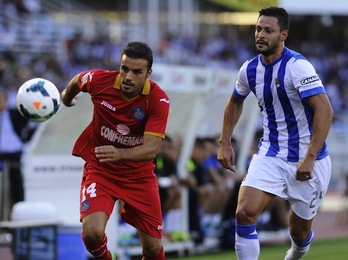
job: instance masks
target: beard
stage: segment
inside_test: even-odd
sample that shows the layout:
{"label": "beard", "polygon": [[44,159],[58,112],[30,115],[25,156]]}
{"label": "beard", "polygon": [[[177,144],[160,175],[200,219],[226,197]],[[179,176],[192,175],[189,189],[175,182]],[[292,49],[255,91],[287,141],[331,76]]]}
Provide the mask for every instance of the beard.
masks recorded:
{"label": "beard", "polygon": [[256,51],[261,54],[267,57],[272,55],[275,54],[278,48],[277,44],[271,46],[267,46],[267,48],[265,49],[261,49],[256,47]]}
{"label": "beard", "polygon": [[256,51],[261,54],[267,57],[272,55],[276,53],[279,47],[280,43],[280,35],[273,43],[269,45],[267,42],[260,40],[260,43],[263,43],[263,47],[264,45],[265,49],[258,48],[257,45],[257,41],[255,42],[256,46]]}

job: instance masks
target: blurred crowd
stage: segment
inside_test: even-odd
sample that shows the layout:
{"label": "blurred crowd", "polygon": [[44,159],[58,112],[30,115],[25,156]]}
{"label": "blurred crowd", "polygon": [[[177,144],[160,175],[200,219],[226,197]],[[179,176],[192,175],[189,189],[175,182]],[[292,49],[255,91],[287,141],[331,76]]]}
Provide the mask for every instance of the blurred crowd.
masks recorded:
{"label": "blurred crowd", "polygon": [[[120,55],[123,47],[131,36],[127,35],[116,42],[108,36],[96,34],[94,38],[88,37],[77,31],[61,40],[65,55],[57,57],[56,53],[44,52],[22,52],[15,48],[16,42],[16,25],[13,21],[14,16],[36,15],[40,8],[35,0],[24,0],[20,1],[4,0],[0,4],[1,9],[0,30],[2,37],[0,47],[0,86],[15,90],[26,80],[35,77],[41,77],[49,79],[62,89],[70,78],[78,72],[85,69],[96,68],[117,69]],[[204,35],[200,37],[194,37],[165,33],[157,46],[151,46],[154,51],[154,62],[159,63],[188,65],[206,67],[213,69],[221,68],[234,70],[239,68],[245,60],[254,56],[253,42],[248,39],[241,38],[231,40],[222,35],[211,38]],[[297,46],[289,46],[305,55],[314,65],[326,88],[335,110],[336,114],[348,113],[348,90],[347,86],[348,64],[348,52],[344,50],[334,50],[317,39],[317,41],[308,42],[302,41],[296,42]],[[42,35],[33,35],[33,41],[39,41]]]}
{"label": "blurred crowd", "polygon": [[[239,169],[237,173],[233,173],[227,170],[223,169],[217,160],[218,142],[218,137],[200,137],[196,138],[190,159],[187,163],[188,175],[179,177],[176,166],[181,147],[180,139],[167,136],[158,155],[155,160],[156,172],[159,182],[164,224],[165,239],[173,241],[186,239],[190,236],[197,246],[204,244],[208,238],[217,238],[221,248],[230,248],[234,246],[234,225],[238,194],[241,182],[245,175],[248,164],[246,164],[245,169]],[[282,239],[287,240],[288,238],[287,226],[288,212],[289,209],[287,201],[277,197],[273,199],[272,203],[262,214],[258,221],[258,230],[262,236],[265,232],[269,234],[273,232],[282,232]],[[180,225],[182,215],[186,212],[182,208],[182,196],[185,196],[182,190],[187,190],[188,210],[187,215],[189,230],[188,234],[185,233]],[[256,152],[259,140],[262,136],[262,131],[258,131],[255,135],[254,141],[249,153],[249,159]],[[236,155],[238,157],[239,144],[236,139],[232,138]]]}
{"label": "blurred crowd", "polygon": [[[66,39],[65,43],[67,54],[67,58],[56,57],[50,53],[17,53],[7,49],[0,50],[0,85],[15,90],[26,80],[35,77],[41,77],[49,79],[62,89],[70,78],[78,72],[85,69],[96,68],[117,69],[119,59],[124,42],[113,43],[106,38],[91,40],[84,39],[83,35],[77,33],[72,39]],[[254,53],[241,41],[228,42],[224,37],[207,40],[203,43],[200,39],[193,39],[181,37],[164,37],[158,48],[154,48],[156,63],[191,65],[207,67],[214,69],[221,68],[238,69],[246,58],[253,57]],[[311,45],[304,43],[300,50],[316,67],[318,73],[323,81],[336,113],[348,113],[348,90],[347,86],[348,64],[348,53],[327,51],[325,46],[321,46],[319,42]]]}

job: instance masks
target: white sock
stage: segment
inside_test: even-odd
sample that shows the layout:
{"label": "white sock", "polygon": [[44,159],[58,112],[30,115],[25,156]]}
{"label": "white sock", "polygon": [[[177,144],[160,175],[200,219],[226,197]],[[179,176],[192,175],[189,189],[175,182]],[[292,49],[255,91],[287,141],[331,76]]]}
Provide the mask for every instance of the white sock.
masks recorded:
{"label": "white sock", "polygon": [[236,224],[236,232],[235,251],[238,259],[241,260],[257,260],[259,256],[260,252],[260,245],[256,230],[256,224],[250,225],[242,225]]}
{"label": "white sock", "polygon": [[285,257],[284,260],[300,260],[309,250],[311,243],[313,239],[314,235],[313,231],[312,230],[306,239],[302,244],[303,245],[298,245],[294,242],[292,238],[291,239],[291,243],[292,243],[291,247],[287,252]]}

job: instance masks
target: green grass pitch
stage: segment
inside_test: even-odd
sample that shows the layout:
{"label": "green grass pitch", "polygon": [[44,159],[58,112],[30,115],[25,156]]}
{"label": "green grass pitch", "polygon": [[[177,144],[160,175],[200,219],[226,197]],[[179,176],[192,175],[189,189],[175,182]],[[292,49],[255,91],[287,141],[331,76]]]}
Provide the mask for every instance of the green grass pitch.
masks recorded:
{"label": "green grass pitch", "polygon": [[[330,259],[337,260],[348,260],[348,238],[340,238],[338,239],[334,239],[318,241],[314,241],[311,246],[309,253],[302,260],[326,260]],[[168,260],[221,260],[237,260],[235,253],[231,250],[232,251],[225,251],[207,254],[202,254],[198,255],[181,257],[175,256],[167,257]],[[290,244],[285,245],[261,246],[261,252],[259,260],[277,260],[284,259],[285,252],[289,249]]]}

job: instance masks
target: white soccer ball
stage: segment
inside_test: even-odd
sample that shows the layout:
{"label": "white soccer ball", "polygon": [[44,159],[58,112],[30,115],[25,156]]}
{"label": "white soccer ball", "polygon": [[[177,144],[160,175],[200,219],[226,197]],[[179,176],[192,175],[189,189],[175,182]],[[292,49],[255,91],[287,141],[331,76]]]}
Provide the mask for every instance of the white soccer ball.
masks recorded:
{"label": "white soccer ball", "polygon": [[17,104],[17,108],[22,115],[27,119],[31,121],[37,122],[41,122],[45,121],[49,119],[58,111],[61,101],[60,93],[56,86],[53,83],[46,79],[40,78],[33,78],[23,83],[18,90],[16,100]]}

